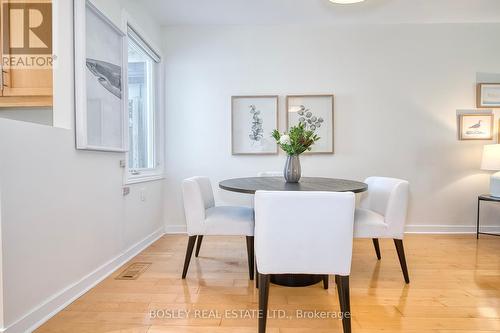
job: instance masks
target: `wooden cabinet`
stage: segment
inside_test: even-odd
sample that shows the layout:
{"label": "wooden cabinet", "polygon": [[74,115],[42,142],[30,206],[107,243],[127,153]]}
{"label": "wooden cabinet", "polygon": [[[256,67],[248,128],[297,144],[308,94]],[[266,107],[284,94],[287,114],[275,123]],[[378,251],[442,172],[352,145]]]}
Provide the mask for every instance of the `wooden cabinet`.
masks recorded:
{"label": "wooden cabinet", "polygon": [[[50,34],[52,30],[52,20],[51,15],[44,16],[48,11],[46,7],[32,7],[38,5],[51,6],[51,2],[46,0],[30,1],[26,3],[10,0],[0,0],[0,16],[1,20],[0,29],[0,53],[1,57],[0,98],[0,107],[47,107],[52,106],[53,85],[52,56],[52,41],[50,36],[50,44],[35,35],[38,31],[30,27],[44,24],[50,24]],[[43,49],[48,43],[50,47],[50,52],[43,52]],[[32,52],[33,45],[39,48],[42,52]],[[20,45],[26,50],[25,54],[19,49]]]}
{"label": "wooden cabinet", "polygon": [[36,70],[34,69],[12,69],[3,71],[3,88],[1,92],[0,103],[0,107],[13,106],[52,106],[52,69],[46,69]]}

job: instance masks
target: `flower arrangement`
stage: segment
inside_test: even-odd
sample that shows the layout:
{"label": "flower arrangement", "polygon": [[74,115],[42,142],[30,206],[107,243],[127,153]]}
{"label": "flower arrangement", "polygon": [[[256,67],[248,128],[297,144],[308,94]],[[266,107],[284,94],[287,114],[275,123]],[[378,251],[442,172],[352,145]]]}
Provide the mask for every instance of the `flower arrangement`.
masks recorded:
{"label": "flower arrangement", "polygon": [[281,148],[284,151],[290,156],[301,155],[303,152],[311,150],[311,146],[320,139],[314,132],[313,130],[308,130],[305,128],[305,124],[301,122],[297,125],[290,128],[288,132],[281,134],[278,130],[274,130],[272,134],[273,137]]}

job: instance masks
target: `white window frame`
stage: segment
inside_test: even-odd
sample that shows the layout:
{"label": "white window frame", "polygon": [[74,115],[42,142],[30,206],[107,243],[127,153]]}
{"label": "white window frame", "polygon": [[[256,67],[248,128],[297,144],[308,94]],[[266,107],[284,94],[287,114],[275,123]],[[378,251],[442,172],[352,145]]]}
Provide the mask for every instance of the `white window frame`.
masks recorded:
{"label": "white window frame", "polygon": [[[164,113],[164,102],[160,93],[163,87],[163,64],[160,55],[147,41],[130,22],[126,22],[127,34],[126,42],[127,46],[126,62],[128,65],[128,51],[129,39],[131,39],[156,62],[153,69],[154,91],[153,99],[154,117],[154,152],[156,168],[134,170],[129,168],[129,152],[126,153],[125,160],[125,178],[124,182],[126,185],[131,184],[160,180],[164,178]],[[126,80],[127,107],[128,105],[128,71]],[[127,111],[127,134],[129,127]]]}

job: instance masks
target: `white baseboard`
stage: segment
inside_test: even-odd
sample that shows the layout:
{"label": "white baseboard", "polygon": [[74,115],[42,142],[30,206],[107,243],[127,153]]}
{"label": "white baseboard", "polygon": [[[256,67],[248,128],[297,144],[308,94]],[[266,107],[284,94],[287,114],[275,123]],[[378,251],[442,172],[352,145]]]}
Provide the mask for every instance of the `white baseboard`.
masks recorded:
{"label": "white baseboard", "polygon": [[115,271],[121,266],[138,254],[162,236],[163,236],[166,230],[162,227],[135,244],[121,254],[109,261],[81,279],[81,280],[69,286],[59,293],[53,296],[38,306],[16,322],[0,331],[10,333],[24,333],[33,331],[71,303],[96,285]]}
{"label": "white baseboard", "polygon": [[[415,234],[476,234],[476,225],[407,225],[404,233]],[[480,230],[484,232],[495,233],[500,233],[500,226],[481,226]]]}
{"label": "white baseboard", "polygon": [[168,234],[186,234],[187,232],[187,228],[185,224],[181,225],[166,225],[165,228],[165,233]]}

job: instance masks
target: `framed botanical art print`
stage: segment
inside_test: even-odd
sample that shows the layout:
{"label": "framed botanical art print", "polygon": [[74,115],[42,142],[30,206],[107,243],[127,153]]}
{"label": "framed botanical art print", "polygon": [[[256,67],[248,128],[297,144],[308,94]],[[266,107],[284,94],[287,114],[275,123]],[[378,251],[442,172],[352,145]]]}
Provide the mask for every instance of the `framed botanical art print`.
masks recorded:
{"label": "framed botanical art print", "polygon": [[493,138],[494,117],[493,114],[479,114],[466,114],[460,115],[459,124],[460,128],[459,135],[459,140],[492,140]]}
{"label": "framed botanical art print", "polygon": [[287,97],[286,103],[287,129],[300,123],[304,124],[305,128],[309,130],[313,130],[320,138],[313,146],[309,154],[334,154],[334,95],[292,95]]}
{"label": "framed botanical art print", "polygon": [[500,83],[481,83],[477,85],[477,108],[500,108]]}
{"label": "framed botanical art print", "polygon": [[231,115],[232,123],[232,155],[257,155],[278,154],[278,147],[271,135],[273,130],[278,128],[278,96],[232,96],[232,103]]}

